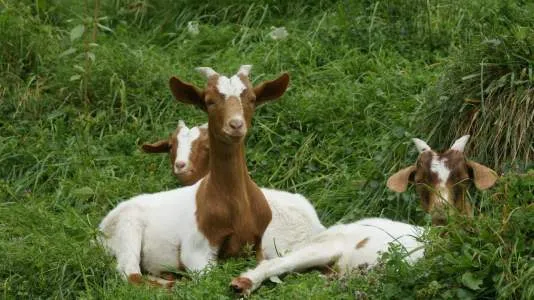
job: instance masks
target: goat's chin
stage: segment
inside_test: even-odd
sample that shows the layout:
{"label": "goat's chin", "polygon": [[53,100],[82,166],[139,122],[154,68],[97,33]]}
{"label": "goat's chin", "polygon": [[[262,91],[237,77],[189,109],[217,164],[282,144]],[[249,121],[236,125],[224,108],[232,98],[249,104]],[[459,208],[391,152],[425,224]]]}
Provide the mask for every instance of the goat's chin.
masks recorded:
{"label": "goat's chin", "polygon": [[176,174],[175,175],[181,184],[185,186],[190,185],[192,185],[198,181],[198,179],[194,174],[193,170],[190,170]]}
{"label": "goat's chin", "polygon": [[248,130],[237,130],[239,131],[233,130],[223,130],[223,134],[225,139],[229,142],[232,143],[238,143],[242,141],[246,135],[247,131]]}

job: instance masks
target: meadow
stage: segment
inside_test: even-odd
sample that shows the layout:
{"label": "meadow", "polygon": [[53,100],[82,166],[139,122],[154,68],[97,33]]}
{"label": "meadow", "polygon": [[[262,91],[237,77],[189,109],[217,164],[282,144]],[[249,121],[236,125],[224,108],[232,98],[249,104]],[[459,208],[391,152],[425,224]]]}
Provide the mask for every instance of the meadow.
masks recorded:
{"label": "meadow", "polygon": [[[534,299],[534,6],[530,1],[496,0],[287,1],[95,0],[0,0],[0,298],[33,298],[141,299],[153,298],[212,299],[235,299],[228,287],[231,278],[255,264],[254,259],[233,259],[215,266],[207,275],[189,274],[169,291],[148,286],[132,286],[122,281],[114,268],[114,261],[93,243],[101,218],[121,201],[138,194],[167,190],[178,186],[165,155],[145,155],[139,145],[168,136],[181,118],[191,125],[207,122],[204,112],[174,101],[167,85],[172,75],[202,86],[205,80],[193,68],[207,65],[224,74],[234,74],[241,64],[253,64],[251,79],[255,82],[274,78],[285,70],[291,74],[290,88],[281,99],[257,110],[247,142],[247,163],[253,179],[261,186],[301,193],[311,200],[325,225],[356,220],[368,216],[381,216],[426,226],[431,220],[422,210],[413,188],[400,195],[387,190],[385,182],[390,174],[414,162],[418,154],[410,139],[417,136],[436,149],[446,149],[454,139],[466,133],[473,136],[466,149],[469,157],[495,169],[501,176],[497,185],[488,191],[470,190],[468,197],[476,206],[474,218],[452,216],[447,226],[429,231],[425,258],[413,266],[403,263],[395,249],[385,255],[390,259],[372,271],[333,281],[322,278],[319,272],[286,275],[282,284],[268,283],[251,297],[262,299]],[[273,38],[271,31],[282,26],[287,30],[287,37]]]}

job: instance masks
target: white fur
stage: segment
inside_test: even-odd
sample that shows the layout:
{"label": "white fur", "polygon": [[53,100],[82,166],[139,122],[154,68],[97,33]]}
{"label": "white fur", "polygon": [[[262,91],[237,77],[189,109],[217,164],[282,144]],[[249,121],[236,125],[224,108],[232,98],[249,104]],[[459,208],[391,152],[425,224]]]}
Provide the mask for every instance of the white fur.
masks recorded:
{"label": "white fur", "polygon": [[196,225],[196,193],[199,186],[199,182],[194,185],[163,192],[139,195],[121,203],[108,214],[98,227],[103,234],[100,241],[117,259],[117,268],[120,274],[126,277],[131,274],[141,273],[141,268],[156,276],[169,268],[178,268],[183,267],[188,270],[201,271],[214,261],[218,249],[211,246],[208,241],[198,229]]}
{"label": "white fur", "polygon": [[315,210],[308,200],[303,196],[299,194],[265,188],[260,188],[265,196],[272,212],[272,220],[266,229],[262,238],[262,248],[265,259],[271,259],[279,256],[285,254],[293,248],[308,241],[313,236],[325,230],[325,228],[321,223]]}
{"label": "white fur", "polygon": [[[382,218],[372,218],[358,221],[350,224],[333,226],[312,238],[311,241],[299,247],[285,256],[261,262],[256,268],[247,271],[239,276],[252,280],[252,286],[248,293],[258,288],[264,280],[270,277],[280,275],[287,272],[304,270],[312,267],[325,266],[334,262],[334,267],[342,275],[349,273],[359,268],[365,268],[375,266],[381,253],[387,251],[390,244],[400,244],[406,251],[406,260],[411,264],[423,256],[423,244],[416,239],[422,232],[422,227],[411,225]],[[359,242],[364,245],[360,248],[356,248]],[[361,242],[367,238],[367,242]]]}
{"label": "white fur", "polygon": [[438,155],[434,155],[430,167],[431,171],[437,174],[439,181],[439,185],[445,187],[445,185],[449,177],[451,170],[446,166],[447,158],[439,158],[439,156]]}
{"label": "white fur", "polygon": [[453,144],[450,149],[452,150],[456,150],[460,152],[463,152],[466,144],[470,137],[470,135],[465,135],[460,138],[456,140]]}
{"label": "white fur", "polygon": [[236,97],[241,102],[240,94],[246,89],[246,87],[239,77],[235,75],[230,78],[223,76],[219,76],[217,84],[217,88],[220,93],[225,96],[225,99],[229,99],[231,97]]}
{"label": "white fur", "polygon": [[191,153],[192,149],[192,145],[194,141],[200,137],[200,130],[197,126],[190,129],[184,124],[182,125],[176,136],[178,143],[177,151],[175,161],[173,166],[174,172],[178,174],[181,170],[177,166],[178,163],[181,162],[185,163],[183,170],[186,170],[189,164],[189,157]]}
{"label": "white fur", "polygon": [[440,201],[444,203],[448,203],[449,199],[449,191],[446,185],[446,183],[450,175],[451,170],[446,166],[447,158],[442,158],[440,159],[438,155],[434,155],[431,164],[430,170],[437,174],[439,182],[438,184],[436,193],[438,197],[438,201]]}
{"label": "white fur", "polygon": [[430,150],[431,150],[431,148],[427,143],[422,140],[417,138],[413,138],[412,140],[414,143],[416,147],[420,154],[421,153],[425,151]]}
{"label": "white fur", "polygon": [[[159,276],[162,271],[182,267],[188,270],[202,271],[211,263],[215,263],[217,249],[210,246],[208,241],[197,229],[195,216],[196,206],[195,196],[199,183],[195,185],[158,193],[140,195],[121,203],[104,218],[99,227],[104,236],[99,240],[117,259],[117,269],[124,276],[135,273],[140,273],[141,267],[153,275]],[[315,211],[307,199],[300,195],[269,189],[262,190],[273,212],[272,219],[263,236],[262,242],[265,258],[276,258],[279,252],[283,253],[296,246],[307,242],[311,237],[325,229],[319,220]]]}

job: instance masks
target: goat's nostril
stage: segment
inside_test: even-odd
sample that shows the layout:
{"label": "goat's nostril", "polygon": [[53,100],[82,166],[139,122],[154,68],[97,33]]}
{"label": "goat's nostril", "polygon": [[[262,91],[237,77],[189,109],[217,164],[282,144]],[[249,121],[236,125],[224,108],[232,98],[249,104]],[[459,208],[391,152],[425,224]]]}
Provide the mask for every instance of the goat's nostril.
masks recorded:
{"label": "goat's nostril", "polygon": [[244,124],[243,120],[237,119],[232,119],[229,123],[230,127],[232,127],[234,129],[238,129],[242,128]]}
{"label": "goat's nostril", "polygon": [[182,161],[179,161],[175,163],[176,167],[179,169],[183,169],[186,165],[186,163]]}

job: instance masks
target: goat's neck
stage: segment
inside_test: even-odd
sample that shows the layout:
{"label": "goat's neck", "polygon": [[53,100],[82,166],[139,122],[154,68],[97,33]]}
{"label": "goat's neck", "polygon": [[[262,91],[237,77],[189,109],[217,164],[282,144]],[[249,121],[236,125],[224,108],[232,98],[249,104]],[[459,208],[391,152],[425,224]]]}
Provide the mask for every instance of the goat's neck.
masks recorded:
{"label": "goat's neck", "polygon": [[227,144],[218,140],[210,134],[210,165],[209,186],[218,190],[222,195],[226,195],[235,200],[243,198],[247,198],[248,189],[252,181],[248,173],[245,157],[245,148],[244,141],[237,143]]}

